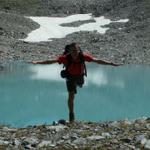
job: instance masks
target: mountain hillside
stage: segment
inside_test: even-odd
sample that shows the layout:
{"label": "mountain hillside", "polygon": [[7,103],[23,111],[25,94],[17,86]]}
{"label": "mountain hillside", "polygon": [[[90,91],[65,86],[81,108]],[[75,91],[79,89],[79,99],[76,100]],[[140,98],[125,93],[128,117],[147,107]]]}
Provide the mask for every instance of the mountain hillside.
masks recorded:
{"label": "mountain hillside", "polygon": [[[111,60],[115,62],[121,62],[127,64],[150,64],[150,1],[148,0],[83,0],[25,0],[0,0],[0,63],[7,61],[14,60],[28,60],[47,59],[56,56],[57,54],[61,54],[64,47],[64,43],[67,44],[71,42],[79,42],[82,48],[87,51],[100,58]],[[55,39],[51,42],[30,43],[17,40],[27,37],[27,34],[33,30],[39,27],[39,25],[31,20],[24,16],[55,16],[60,17],[67,16],[73,14],[79,14],[82,13],[92,13],[94,17],[103,16],[112,20],[129,19],[129,22],[125,23],[112,23],[106,26],[110,28],[105,35],[97,34],[93,32],[82,32],[71,34],[64,38],[60,39]]]}

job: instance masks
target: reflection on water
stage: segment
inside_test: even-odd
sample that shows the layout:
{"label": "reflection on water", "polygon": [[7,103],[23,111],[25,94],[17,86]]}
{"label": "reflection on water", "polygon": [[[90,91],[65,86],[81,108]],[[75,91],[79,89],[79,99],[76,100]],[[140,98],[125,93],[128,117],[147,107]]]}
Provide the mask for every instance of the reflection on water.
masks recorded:
{"label": "reflection on water", "polygon": [[[55,65],[49,65],[45,66],[41,65],[35,66],[30,66],[29,70],[32,72],[35,72],[29,77],[34,80],[43,80],[51,82],[55,81],[56,82],[64,82],[64,79],[60,78],[60,71],[62,68],[62,66],[54,64]],[[99,86],[111,84],[108,82],[108,76],[106,70],[107,69],[101,66],[102,67],[100,67],[96,65],[95,64],[95,68],[93,65],[89,65],[88,70],[88,78],[86,78],[86,82],[85,86],[87,86],[91,84],[96,85],[94,86]],[[111,83],[114,86],[118,86],[119,88],[123,88],[124,84],[123,80],[116,79],[114,82],[113,79]],[[109,68],[110,70],[110,67]]]}
{"label": "reflection on water", "polygon": [[[24,126],[32,124],[49,123],[53,121],[61,118],[68,119],[67,97],[67,93],[65,85],[65,80],[61,78],[59,74],[62,67],[61,65],[32,65],[19,63],[17,64],[10,64],[3,68],[0,73],[0,118],[0,124],[9,124],[13,126]],[[86,82],[83,88],[79,89],[75,99],[75,106],[76,118],[79,120],[102,121],[105,120],[116,120],[128,118],[131,119],[137,118],[143,116],[150,116],[149,103],[150,92],[149,94],[150,85],[149,84],[150,80],[149,76],[150,72],[150,68],[147,66],[124,66],[118,67],[104,66],[96,64],[87,64],[88,77],[85,78]]]}

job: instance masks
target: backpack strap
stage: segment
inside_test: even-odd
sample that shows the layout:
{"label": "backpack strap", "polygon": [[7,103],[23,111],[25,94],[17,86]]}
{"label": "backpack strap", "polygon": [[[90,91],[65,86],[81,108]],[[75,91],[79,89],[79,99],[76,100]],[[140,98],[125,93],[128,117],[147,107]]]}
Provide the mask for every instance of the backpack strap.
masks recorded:
{"label": "backpack strap", "polygon": [[82,51],[80,51],[79,55],[80,61],[84,66],[84,74],[87,78],[87,69],[86,68],[84,56]]}
{"label": "backpack strap", "polygon": [[71,55],[72,54],[68,54],[66,55],[68,63],[65,65],[65,70],[68,70],[69,66],[73,63]]}

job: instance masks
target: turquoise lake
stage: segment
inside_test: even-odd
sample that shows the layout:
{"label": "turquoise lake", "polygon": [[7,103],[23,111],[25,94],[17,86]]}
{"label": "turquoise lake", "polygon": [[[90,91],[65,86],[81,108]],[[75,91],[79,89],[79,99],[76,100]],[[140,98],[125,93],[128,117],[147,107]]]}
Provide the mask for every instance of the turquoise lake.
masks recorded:
{"label": "turquoise lake", "polygon": [[[60,119],[64,119],[68,120],[67,93],[65,82],[65,80],[60,77],[59,73],[63,66],[57,64],[51,65],[36,65],[21,63],[11,63],[6,65],[3,70],[1,67],[0,74],[0,124],[10,125],[16,127],[24,127],[29,125],[42,124],[50,124],[54,121],[58,121]],[[76,119],[79,120],[99,122],[100,121],[109,121],[125,119],[134,119],[139,118],[144,116],[149,118],[150,114],[150,66],[134,65],[126,65],[118,67],[106,66],[95,64],[87,64],[87,69],[88,75],[85,79],[85,84],[83,88],[78,88],[78,93],[75,98],[75,109]]]}

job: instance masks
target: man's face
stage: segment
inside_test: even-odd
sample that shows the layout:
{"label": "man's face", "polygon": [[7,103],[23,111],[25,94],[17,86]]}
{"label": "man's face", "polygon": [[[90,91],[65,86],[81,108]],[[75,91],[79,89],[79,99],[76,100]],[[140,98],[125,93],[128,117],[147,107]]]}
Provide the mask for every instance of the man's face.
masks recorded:
{"label": "man's face", "polygon": [[75,47],[72,48],[72,52],[71,55],[75,57],[77,56],[80,50],[78,43],[77,45],[76,43]]}

